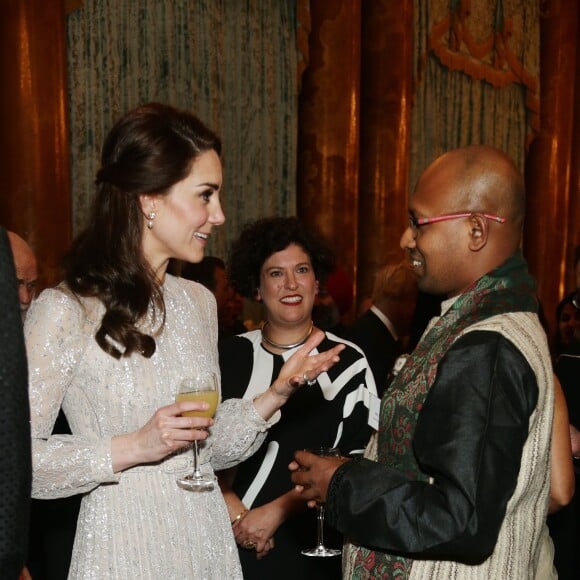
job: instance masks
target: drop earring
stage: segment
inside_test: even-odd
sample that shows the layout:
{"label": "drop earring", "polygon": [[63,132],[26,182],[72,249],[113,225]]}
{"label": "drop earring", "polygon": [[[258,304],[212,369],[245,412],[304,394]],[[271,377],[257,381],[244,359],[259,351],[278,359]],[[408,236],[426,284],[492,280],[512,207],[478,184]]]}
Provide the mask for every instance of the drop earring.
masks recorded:
{"label": "drop earring", "polygon": [[156,215],[157,214],[153,211],[152,211],[148,213],[148,215],[147,227],[150,231],[152,229],[154,224],[153,221],[155,219]]}

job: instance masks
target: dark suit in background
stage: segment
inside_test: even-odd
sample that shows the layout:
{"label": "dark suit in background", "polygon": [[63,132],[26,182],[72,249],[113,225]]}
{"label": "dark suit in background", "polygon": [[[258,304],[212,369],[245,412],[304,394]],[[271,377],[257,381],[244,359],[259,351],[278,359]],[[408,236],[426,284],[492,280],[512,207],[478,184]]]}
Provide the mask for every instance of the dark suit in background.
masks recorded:
{"label": "dark suit in background", "polygon": [[395,373],[394,364],[397,358],[404,352],[410,352],[409,340],[412,340],[412,332],[416,334],[420,325],[424,330],[428,313],[423,312],[422,303],[418,302],[417,277],[406,262],[384,264],[376,273],[369,308],[351,325],[347,327],[338,326],[331,330],[340,336],[358,345],[364,352],[375,379],[379,396],[383,395]]}
{"label": "dark suit in background", "polygon": [[2,453],[0,453],[0,573],[3,580],[17,579],[24,565],[26,556],[31,486],[31,447],[27,365],[13,258],[5,230],[0,227],[0,390],[2,401],[0,408],[0,440],[2,444]]}

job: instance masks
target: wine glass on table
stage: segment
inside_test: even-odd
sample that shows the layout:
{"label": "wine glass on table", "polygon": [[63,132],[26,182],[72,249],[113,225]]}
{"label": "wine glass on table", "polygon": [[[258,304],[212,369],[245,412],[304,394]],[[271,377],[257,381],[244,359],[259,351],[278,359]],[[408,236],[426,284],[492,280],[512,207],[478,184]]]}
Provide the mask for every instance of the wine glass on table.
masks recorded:
{"label": "wine glass on table", "polygon": [[[204,417],[211,418],[214,416],[218,403],[219,395],[216,374],[211,372],[201,372],[199,373],[182,379],[178,386],[178,391],[176,395],[176,402],[193,401],[205,402],[209,404],[209,408],[205,410],[188,411],[183,413],[182,416]],[[194,440],[193,448],[194,458],[194,472],[191,474],[177,480],[178,485],[183,488],[188,490],[195,491],[212,490],[215,486],[215,477],[202,474],[199,468],[199,456],[198,441]]]}
{"label": "wine glass on table", "polygon": [[[328,548],[324,544],[324,516],[325,518],[324,504],[318,502],[317,507],[317,544],[315,547],[302,550],[301,554],[312,557],[331,557],[340,555],[343,552],[339,549]],[[315,448],[305,449],[305,451],[321,456],[332,456],[336,457],[340,456],[340,452],[338,448],[324,447]]]}

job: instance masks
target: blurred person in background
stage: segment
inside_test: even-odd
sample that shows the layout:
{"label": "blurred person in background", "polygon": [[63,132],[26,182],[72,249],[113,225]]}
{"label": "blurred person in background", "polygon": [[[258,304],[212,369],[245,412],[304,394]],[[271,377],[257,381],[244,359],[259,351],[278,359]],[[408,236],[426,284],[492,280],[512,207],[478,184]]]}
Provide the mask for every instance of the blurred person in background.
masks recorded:
{"label": "blurred person in background", "polygon": [[574,344],[576,330],[580,325],[580,295],[579,291],[574,291],[563,298],[559,303],[556,309],[557,332],[554,342],[554,358],[557,359],[561,354],[569,349]]}
{"label": "blurred person in background", "polygon": [[7,231],[8,237],[13,254],[18,286],[18,295],[22,319],[24,321],[29,307],[36,294],[38,279],[38,274],[37,261],[34,253],[29,245],[24,239],[14,232]]}
{"label": "blurred person in background", "polygon": [[[80,506],[80,495],[70,497],[47,500],[32,499],[30,509],[29,544],[28,548],[27,565],[30,573],[35,580],[66,580],[71,558],[77,519]],[[18,286],[18,295],[23,322],[36,293],[38,274],[37,259],[29,244],[15,233],[7,231],[13,254]],[[71,434],[70,428],[64,414],[60,409],[53,430],[53,434]]]}
{"label": "blurred person in background", "polygon": [[418,294],[417,277],[406,262],[387,264],[376,272],[369,308],[342,335],[362,348],[373,371],[379,396],[383,394],[394,372],[400,369],[394,369],[396,359],[403,353],[408,352],[411,329]]}
{"label": "blurred person in background", "polygon": [[354,297],[354,284],[347,272],[340,266],[334,265],[325,280],[320,282],[318,292],[316,296],[312,313],[312,320],[317,327],[342,337],[349,327],[350,313]]}

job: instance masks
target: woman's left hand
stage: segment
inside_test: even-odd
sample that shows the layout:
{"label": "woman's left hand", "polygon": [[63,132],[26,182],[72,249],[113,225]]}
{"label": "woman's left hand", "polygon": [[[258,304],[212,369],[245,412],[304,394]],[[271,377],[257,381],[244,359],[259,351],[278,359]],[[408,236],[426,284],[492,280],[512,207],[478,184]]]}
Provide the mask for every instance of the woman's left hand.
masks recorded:
{"label": "woman's left hand", "polygon": [[258,560],[265,557],[274,546],[274,533],[282,522],[277,511],[271,503],[249,510],[245,516],[239,521],[234,524],[233,530],[236,541],[240,546],[246,549],[255,549]]}

